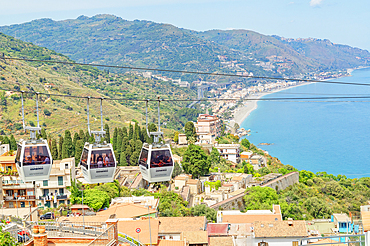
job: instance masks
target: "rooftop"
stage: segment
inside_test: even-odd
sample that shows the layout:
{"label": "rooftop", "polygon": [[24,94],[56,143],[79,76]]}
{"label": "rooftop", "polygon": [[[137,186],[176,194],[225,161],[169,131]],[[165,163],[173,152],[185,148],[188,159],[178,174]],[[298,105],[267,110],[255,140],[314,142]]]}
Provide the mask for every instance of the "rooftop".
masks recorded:
{"label": "rooftop", "polygon": [[351,220],[347,214],[341,213],[334,213],[333,216],[335,219],[341,222],[350,222]]}
{"label": "rooftop", "polygon": [[149,211],[148,212],[148,208],[142,205],[140,205],[129,203],[119,203],[111,205],[108,209],[97,213],[97,215],[102,215],[109,216],[115,214],[116,214],[116,218],[134,218],[147,215],[150,214],[157,213],[157,211],[153,209],[149,209]]}
{"label": "rooftop", "polygon": [[208,236],[207,231],[185,231],[181,233],[181,240],[184,240],[186,237],[186,241],[190,243],[188,244],[204,244],[208,243]]}
{"label": "rooftop", "polygon": [[228,223],[208,223],[207,226],[208,235],[210,236],[217,235],[217,236],[222,235],[228,235]]}
{"label": "rooftop", "polygon": [[159,217],[160,224],[159,227],[159,233],[180,233],[186,231],[203,231],[205,228],[206,223],[206,219],[205,216],[201,216],[197,217]]}
{"label": "rooftop", "polygon": [[209,240],[209,245],[212,246],[221,246],[219,245],[226,246],[234,246],[232,237],[224,236],[222,237],[210,237]]}
{"label": "rooftop", "polygon": [[[149,220],[147,219],[140,219],[142,220],[137,220],[119,221],[118,224],[118,230],[119,232],[124,233],[132,237],[136,238],[138,237],[138,233],[136,233],[136,229],[140,227],[141,231],[139,237],[140,241],[145,244],[150,244]],[[158,236],[159,220],[157,219],[150,219],[151,231],[151,241],[154,245],[158,244]]]}
{"label": "rooftop", "polygon": [[305,221],[295,221],[289,220],[287,221],[272,221],[268,222],[264,221],[265,222],[258,221],[254,222],[254,230],[255,238],[270,238],[293,237],[304,237],[308,236],[307,230],[306,223]]}

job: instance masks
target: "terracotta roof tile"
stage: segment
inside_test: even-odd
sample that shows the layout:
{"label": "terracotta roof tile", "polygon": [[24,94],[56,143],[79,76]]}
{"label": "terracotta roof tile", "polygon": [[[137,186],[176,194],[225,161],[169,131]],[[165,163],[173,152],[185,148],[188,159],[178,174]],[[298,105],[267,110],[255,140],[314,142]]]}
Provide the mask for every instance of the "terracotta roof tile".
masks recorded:
{"label": "terracotta roof tile", "polygon": [[217,235],[227,235],[228,233],[228,224],[226,223],[208,223],[207,226],[208,235],[210,236]]}
{"label": "terracotta roof tile", "polygon": [[[148,214],[148,210],[145,206],[136,204],[128,203],[118,203],[111,206],[106,210],[97,213],[97,215],[109,215],[116,214],[116,218],[134,218],[142,216],[146,216]],[[149,214],[152,214],[157,212],[156,210],[150,209],[149,210]]]}
{"label": "terracotta roof tile", "polygon": [[307,228],[306,226],[306,222],[304,221],[275,221],[265,222],[258,221],[254,222],[254,233],[256,238],[272,238],[279,237],[304,237],[308,236]]}
{"label": "terracotta roof tile", "polygon": [[204,244],[208,243],[208,236],[207,231],[185,231],[181,233],[181,237],[180,238],[181,240],[185,240],[191,244]]}
{"label": "terracotta roof tile", "polygon": [[176,240],[158,240],[158,246],[183,246],[185,245],[184,241]]}
{"label": "terracotta roof tile", "polygon": [[233,242],[232,237],[210,237],[209,240],[209,246],[234,246]]}
{"label": "terracotta roof tile", "polygon": [[[141,220],[136,220],[118,221],[118,231],[126,234],[137,239],[138,237],[138,233],[136,233],[136,229],[139,228],[141,229],[140,236],[139,234],[139,239],[142,243],[146,244],[150,244],[149,219],[139,219]],[[158,244],[158,236],[159,220],[157,219],[150,219],[151,237],[152,244]]]}
{"label": "terracotta roof tile", "polygon": [[222,223],[227,223],[240,224],[245,223],[252,223],[256,221],[282,221],[281,214],[252,214],[244,213],[246,214],[232,215],[223,215]]}
{"label": "terracotta roof tile", "polygon": [[159,217],[160,224],[159,227],[159,232],[162,233],[180,233],[184,231],[200,231],[205,229],[206,220],[205,216],[201,216],[197,217]]}

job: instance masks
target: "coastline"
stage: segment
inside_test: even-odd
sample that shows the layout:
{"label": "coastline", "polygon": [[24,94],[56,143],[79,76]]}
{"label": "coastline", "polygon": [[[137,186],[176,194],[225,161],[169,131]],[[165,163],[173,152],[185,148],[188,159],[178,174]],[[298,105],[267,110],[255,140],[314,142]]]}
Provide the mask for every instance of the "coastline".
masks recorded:
{"label": "coastline", "polygon": [[247,101],[246,104],[235,112],[233,120],[240,126],[250,114],[253,111],[258,108],[258,102],[261,97],[278,92],[292,88],[300,86],[307,85],[312,83],[314,82],[304,82],[297,85],[295,85],[279,89],[266,92],[259,93],[257,94],[253,94],[247,97],[246,99],[257,99],[255,100]]}

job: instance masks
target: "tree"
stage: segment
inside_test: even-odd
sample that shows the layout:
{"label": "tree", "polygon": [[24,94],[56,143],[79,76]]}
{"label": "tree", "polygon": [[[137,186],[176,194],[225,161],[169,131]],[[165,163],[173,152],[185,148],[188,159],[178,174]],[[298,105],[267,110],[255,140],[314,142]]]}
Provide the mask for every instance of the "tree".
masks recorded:
{"label": "tree", "polygon": [[95,140],[94,134],[91,134],[89,137],[88,142],[92,144],[96,141]]}
{"label": "tree", "polygon": [[177,130],[174,135],[174,142],[177,143],[178,143],[179,139],[179,133]]}
{"label": "tree", "polygon": [[80,139],[79,135],[76,131],[73,138],[73,140],[72,144],[73,148],[72,150],[73,156],[75,156],[75,149],[77,141]]}
{"label": "tree", "polygon": [[9,140],[10,144],[10,150],[17,150],[17,144],[15,139],[13,135],[10,136],[10,142]]}
{"label": "tree", "polygon": [[248,139],[245,138],[241,140],[241,145],[248,149],[250,148],[250,143]]}
{"label": "tree", "polygon": [[79,133],[79,139],[83,141],[84,143],[85,141],[85,134],[83,130],[80,130]]}
{"label": "tree", "polygon": [[81,139],[77,140],[77,141],[75,149],[75,153],[76,165],[79,165],[77,164],[81,161],[80,160],[82,153],[84,145],[84,142]]}
{"label": "tree", "polygon": [[64,139],[61,135],[59,138],[59,145],[58,154],[58,158],[59,160],[63,159],[62,156],[62,147],[63,149],[62,145],[63,146]]}
{"label": "tree", "polygon": [[117,148],[117,141],[118,131],[117,126],[114,130],[112,142],[114,143],[112,143],[113,145],[113,149],[116,150]]}
{"label": "tree", "polygon": [[204,204],[200,204],[191,208],[191,215],[194,216],[206,216],[206,217],[209,222],[213,222],[215,223],[217,219],[217,214],[216,210],[211,208]]}
{"label": "tree", "polygon": [[109,125],[107,124],[105,124],[104,129],[106,132],[105,136],[104,141],[106,141],[106,143],[110,143],[110,132]]}
{"label": "tree", "polygon": [[246,210],[262,210],[271,209],[273,204],[279,204],[278,195],[275,190],[269,187],[264,187],[256,186],[254,187],[249,188],[246,190],[246,194],[244,197],[245,206]]}
{"label": "tree", "polygon": [[130,165],[133,166],[137,165],[140,154],[140,151],[139,150],[135,150],[130,157]]}
{"label": "tree", "polygon": [[244,168],[244,173],[248,174],[252,174],[254,177],[255,171],[253,165],[250,164],[244,161],[243,160],[242,164]]}
{"label": "tree", "polygon": [[125,152],[121,152],[120,157],[119,165],[122,166],[128,166],[127,157]]}
{"label": "tree", "polygon": [[93,189],[88,189],[84,191],[84,203],[88,205],[88,206],[96,211],[100,209],[105,207],[109,207],[110,198],[108,194],[105,192],[95,188]]}
{"label": "tree", "polygon": [[85,141],[83,142],[89,142],[90,137],[91,137],[89,132],[90,131],[86,130],[85,135],[85,140],[84,138]]}
{"label": "tree", "polygon": [[20,243],[18,243],[16,238],[12,237],[10,233],[8,232],[3,232],[2,227],[1,225],[0,227],[0,245],[9,246],[17,246],[22,244]]}
{"label": "tree", "polygon": [[195,127],[193,122],[190,121],[185,124],[185,132],[187,140],[189,141],[189,139],[194,138],[196,139],[197,138],[196,131]]}
{"label": "tree", "polygon": [[51,148],[51,153],[53,160],[57,160],[58,158],[58,150],[57,143],[55,139],[52,139]]}
{"label": "tree", "polygon": [[129,129],[129,135],[128,135],[130,140],[133,139],[134,130],[132,125],[130,122]]}
{"label": "tree", "polygon": [[44,113],[46,116],[50,116],[52,114],[48,109],[44,109]]}
{"label": "tree", "polygon": [[117,140],[116,147],[117,151],[120,151],[122,146],[123,135],[122,130],[121,128],[118,128]]}
{"label": "tree", "polygon": [[208,157],[208,162],[210,163],[211,167],[215,167],[216,165],[220,163],[220,159],[221,159],[219,152],[216,148],[213,147],[211,152],[209,156]]}
{"label": "tree", "polygon": [[194,178],[200,178],[198,177],[206,174],[209,173],[210,164],[207,160],[208,158],[206,154],[201,148],[200,146],[197,146],[193,144],[190,144],[187,149],[183,157],[183,159],[182,166],[185,172],[189,174],[192,174]]}
{"label": "tree", "polygon": [[65,133],[64,140],[62,148],[62,158],[68,158],[72,156],[73,152],[73,145],[72,141],[71,132],[68,130],[66,130]]}
{"label": "tree", "polygon": [[98,186],[95,187],[95,189],[105,192],[109,196],[110,200],[119,196],[119,187],[117,187],[115,183],[105,183],[105,184]]}
{"label": "tree", "polygon": [[46,131],[43,127],[41,130],[41,138],[45,140],[47,140],[47,136]]}
{"label": "tree", "polygon": [[183,171],[178,162],[175,162],[174,165],[173,173],[172,174],[172,178],[173,178],[181,174]]}
{"label": "tree", "polygon": [[8,137],[6,135],[3,139],[2,145],[3,144],[9,144],[10,146],[10,141]]}
{"label": "tree", "polygon": [[122,128],[123,135],[124,137],[128,137],[127,129],[124,125]]}

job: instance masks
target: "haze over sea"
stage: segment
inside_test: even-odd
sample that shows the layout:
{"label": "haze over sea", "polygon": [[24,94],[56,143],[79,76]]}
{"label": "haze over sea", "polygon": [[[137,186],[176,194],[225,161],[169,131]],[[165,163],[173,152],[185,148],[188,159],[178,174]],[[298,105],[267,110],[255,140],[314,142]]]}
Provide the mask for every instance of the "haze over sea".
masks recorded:
{"label": "haze over sea", "polygon": [[[247,136],[248,140],[281,160],[283,164],[289,164],[301,170],[308,170],[315,173],[322,171],[336,175],[341,174],[351,178],[370,176],[370,98],[368,99],[336,99],[332,102],[305,102],[259,101],[257,109],[253,111],[240,126],[246,129],[251,129],[251,135]],[[262,98],[286,98],[309,97],[340,96],[370,96],[370,68],[353,71],[351,77],[340,78],[332,81],[339,81],[363,83],[369,84],[369,86],[358,86],[333,84],[315,83],[295,87],[268,95]],[[261,143],[272,143],[268,146],[258,146]]]}

